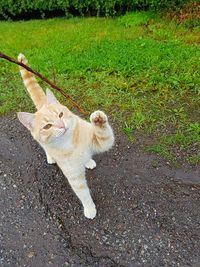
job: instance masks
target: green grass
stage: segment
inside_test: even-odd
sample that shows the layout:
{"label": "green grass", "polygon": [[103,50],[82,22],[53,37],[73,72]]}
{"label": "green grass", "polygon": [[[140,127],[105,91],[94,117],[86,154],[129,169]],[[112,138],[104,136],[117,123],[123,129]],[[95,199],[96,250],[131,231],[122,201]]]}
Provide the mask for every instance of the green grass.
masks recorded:
{"label": "green grass", "polygon": [[152,152],[156,153],[162,156],[166,159],[175,162],[173,163],[177,163],[184,160],[184,156],[188,162],[192,164],[196,164],[200,162],[200,155],[198,151],[199,150],[200,138],[199,128],[194,128],[190,126],[197,125],[199,124],[197,123],[194,124],[191,124],[186,130],[182,126],[182,130],[178,129],[172,134],[164,134],[160,135],[154,143],[150,145],[145,148],[145,151]]}
{"label": "green grass", "polygon": [[152,145],[148,147],[145,149],[147,152],[151,152],[156,153],[162,156],[166,159],[168,160],[172,160],[174,159],[172,154],[170,152],[166,147],[165,145],[161,144],[155,144],[153,145]]}
{"label": "green grass", "polygon": [[[189,129],[191,124],[197,124],[200,114],[200,78],[199,74],[200,66],[200,51],[199,47],[200,33],[198,26],[191,31],[182,26],[161,18],[154,14],[147,12],[128,14],[118,19],[92,18],[76,18],[68,20],[64,19],[35,20],[24,22],[0,22],[0,47],[1,51],[16,58],[20,51],[25,54],[33,68],[42,73],[62,87],[88,112],[98,109],[105,110],[112,118],[113,122],[118,124],[130,136],[136,129],[143,134],[152,134],[159,131],[159,144],[165,145],[167,152],[170,148],[172,140],[180,147],[184,146],[188,148],[194,143],[199,142],[199,134],[194,135],[194,131]],[[26,111],[33,111],[33,106],[23,86],[18,71],[18,67],[12,64],[0,59],[0,114],[21,110]],[[69,102],[57,95],[63,103],[72,108]],[[169,127],[173,132],[166,133]],[[181,134],[181,138],[176,137]]]}
{"label": "green grass", "polygon": [[198,152],[197,154],[193,155],[187,157],[188,162],[192,164],[193,165],[195,165],[199,163],[200,161],[200,153]]}

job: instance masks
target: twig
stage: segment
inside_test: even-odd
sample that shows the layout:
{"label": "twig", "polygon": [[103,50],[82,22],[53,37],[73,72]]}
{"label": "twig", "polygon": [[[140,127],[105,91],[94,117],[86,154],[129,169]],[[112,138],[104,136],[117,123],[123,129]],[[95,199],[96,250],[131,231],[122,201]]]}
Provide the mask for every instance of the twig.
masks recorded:
{"label": "twig", "polygon": [[41,74],[38,72],[32,69],[28,66],[8,56],[1,52],[0,53],[0,57],[20,66],[21,66],[30,72],[34,74],[51,86],[53,88],[62,94],[63,96],[71,101],[74,107],[75,107],[83,114],[87,114],[72,98],[71,96],[67,94],[60,88],[54,83],[49,80]]}

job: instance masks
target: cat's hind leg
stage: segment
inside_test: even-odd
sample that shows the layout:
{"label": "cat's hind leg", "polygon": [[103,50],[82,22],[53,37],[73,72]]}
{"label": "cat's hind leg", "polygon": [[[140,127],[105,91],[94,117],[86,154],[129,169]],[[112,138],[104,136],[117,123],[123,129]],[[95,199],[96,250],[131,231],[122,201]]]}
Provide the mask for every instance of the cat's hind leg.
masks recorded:
{"label": "cat's hind leg", "polygon": [[96,162],[92,159],[91,158],[87,164],[85,164],[85,167],[88,169],[94,169],[96,166]]}

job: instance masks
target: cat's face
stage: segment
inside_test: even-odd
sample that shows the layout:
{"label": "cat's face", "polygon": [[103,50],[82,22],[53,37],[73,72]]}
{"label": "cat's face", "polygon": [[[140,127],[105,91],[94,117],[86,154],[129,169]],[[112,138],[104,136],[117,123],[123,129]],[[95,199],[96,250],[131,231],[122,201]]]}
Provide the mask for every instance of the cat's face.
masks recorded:
{"label": "cat's face", "polygon": [[75,117],[66,107],[62,105],[58,102],[53,94],[49,91],[47,94],[47,103],[38,111],[34,114],[19,112],[18,115],[19,120],[30,130],[34,138],[38,141],[45,144],[51,143],[59,140],[63,136],[70,136],[72,128],[74,123]]}
{"label": "cat's face", "polygon": [[36,140],[37,140],[43,143],[50,143],[56,140],[60,137],[64,135],[69,135],[71,128],[73,124],[73,114],[65,107],[60,104],[48,104],[50,105],[45,105],[36,115],[35,113],[34,127],[32,133]]}

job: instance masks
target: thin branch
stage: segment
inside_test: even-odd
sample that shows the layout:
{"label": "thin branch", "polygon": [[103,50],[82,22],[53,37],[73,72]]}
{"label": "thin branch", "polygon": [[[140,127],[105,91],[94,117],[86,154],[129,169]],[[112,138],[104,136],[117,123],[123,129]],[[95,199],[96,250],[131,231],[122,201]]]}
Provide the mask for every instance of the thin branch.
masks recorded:
{"label": "thin branch", "polygon": [[0,58],[6,59],[7,60],[24,68],[30,72],[34,74],[41,79],[51,86],[54,89],[61,93],[63,96],[71,101],[74,107],[75,107],[83,114],[87,114],[72,98],[71,96],[67,94],[60,88],[54,83],[49,80],[41,74],[38,72],[34,70],[28,66],[8,56],[1,52],[0,53]]}

